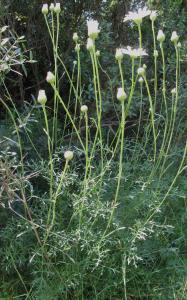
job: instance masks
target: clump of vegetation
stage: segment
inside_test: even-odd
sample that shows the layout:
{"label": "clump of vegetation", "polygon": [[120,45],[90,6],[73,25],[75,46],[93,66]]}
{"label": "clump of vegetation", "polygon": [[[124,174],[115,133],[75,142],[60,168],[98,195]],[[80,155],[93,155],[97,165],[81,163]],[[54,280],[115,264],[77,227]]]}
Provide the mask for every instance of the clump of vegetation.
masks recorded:
{"label": "clump of vegetation", "polygon": [[[162,29],[156,32],[155,22],[158,22],[158,12],[145,8],[130,12],[125,16],[124,21],[133,25],[139,36],[138,47],[118,47],[113,57],[116,71],[117,87],[102,65],[102,53],[97,46],[102,32],[100,25],[95,19],[87,19],[88,38],[86,44],[76,31],[72,36],[76,58],[70,67],[65,64],[59,51],[60,18],[61,10],[60,3],[43,5],[42,12],[53,48],[54,67],[46,75],[47,88],[38,90],[31,103],[25,102],[24,108],[18,109],[7,88],[6,77],[2,76],[3,95],[0,100],[7,116],[3,123],[5,130],[2,135],[0,158],[1,187],[0,191],[1,203],[0,246],[1,272],[0,294],[2,299],[96,299],[101,300],[116,299],[187,299],[186,228],[186,164],[187,143],[181,137],[185,136],[185,126],[178,135],[177,123],[182,117],[179,108],[181,96],[181,46],[180,38],[176,31],[172,32],[170,40],[173,49],[174,83],[172,87],[167,74],[165,35]],[[152,44],[149,50],[144,50],[143,21],[149,18],[152,37]],[[89,57],[88,72],[90,80],[86,83],[82,79],[82,52]],[[104,109],[107,100],[111,98],[110,111],[112,106],[115,126],[104,124],[108,111]],[[61,79],[64,75],[68,82],[69,90],[64,93]],[[133,123],[132,115],[138,115],[137,121]],[[144,64],[150,56],[149,65]]]}

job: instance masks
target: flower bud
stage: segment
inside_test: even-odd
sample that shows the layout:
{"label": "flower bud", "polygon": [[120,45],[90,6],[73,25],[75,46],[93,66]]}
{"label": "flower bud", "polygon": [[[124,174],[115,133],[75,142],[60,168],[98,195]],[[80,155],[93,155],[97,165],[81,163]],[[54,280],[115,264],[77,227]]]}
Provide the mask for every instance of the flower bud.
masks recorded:
{"label": "flower bud", "polygon": [[152,11],[150,15],[150,19],[153,23],[156,19],[157,17],[157,12],[156,11]]}
{"label": "flower bud", "polygon": [[74,42],[78,42],[78,40],[79,38],[77,33],[74,33],[73,36],[73,40]]}
{"label": "flower bud", "polygon": [[158,51],[156,50],[154,50],[154,54],[153,55],[154,57],[158,57]]}
{"label": "flower bud", "polygon": [[89,38],[87,40],[87,50],[89,51],[93,51],[94,49],[94,43],[93,39]]}
{"label": "flower bud", "polygon": [[137,72],[139,76],[143,76],[144,78],[145,74],[145,68],[141,67],[139,68],[138,68]]}
{"label": "flower bud", "polygon": [[176,94],[176,88],[174,88],[171,90],[171,94],[174,95]]}
{"label": "flower bud", "polygon": [[96,56],[99,57],[100,57],[100,51],[98,49],[96,52]]}
{"label": "flower bud", "polygon": [[85,113],[89,110],[88,109],[87,105],[82,105],[81,108],[81,112]]}
{"label": "flower bud", "polygon": [[75,49],[76,52],[79,52],[80,50],[80,44],[76,44]]}
{"label": "flower bud", "polygon": [[75,59],[73,62],[74,67],[76,64],[77,66],[77,61]]}
{"label": "flower bud", "polygon": [[117,50],[116,48],[116,52],[115,57],[117,61],[121,61],[123,58],[123,54],[122,49],[118,48]]}
{"label": "flower bud", "polygon": [[48,4],[43,4],[42,9],[42,13],[45,15],[49,14],[48,13]]}
{"label": "flower bud", "polygon": [[176,31],[173,31],[172,34],[171,38],[171,42],[173,42],[174,44],[178,44],[177,43],[179,39],[179,37]]}
{"label": "flower bud", "polygon": [[45,105],[46,101],[47,103],[47,99],[46,95],[45,90],[39,90],[37,101],[38,99],[38,101],[41,105]]}
{"label": "flower bud", "polygon": [[52,13],[54,11],[54,7],[55,7],[53,3],[51,3],[49,9]]}
{"label": "flower bud", "polygon": [[64,157],[67,162],[73,159],[73,151],[65,151],[64,156]]}
{"label": "flower bud", "polygon": [[54,12],[58,14],[62,11],[61,10],[60,3],[56,3],[55,7],[54,8]]}
{"label": "flower bud", "polygon": [[157,37],[157,40],[161,43],[165,41],[165,35],[162,30],[159,30]]}
{"label": "flower bud", "polygon": [[55,83],[55,77],[53,73],[49,71],[48,73],[47,71],[47,74],[46,81],[51,84]]}
{"label": "flower bud", "polygon": [[145,64],[143,64],[143,68],[146,70],[147,69],[147,65]]}
{"label": "flower bud", "polygon": [[117,94],[117,98],[119,101],[123,101],[127,98],[127,94],[125,92],[123,88],[118,88]]}
{"label": "flower bud", "polygon": [[181,42],[178,42],[177,47],[180,48],[182,47]]}
{"label": "flower bud", "polygon": [[140,84],[143,84],[144,80],[143,77],[140,77],[138,80]]}

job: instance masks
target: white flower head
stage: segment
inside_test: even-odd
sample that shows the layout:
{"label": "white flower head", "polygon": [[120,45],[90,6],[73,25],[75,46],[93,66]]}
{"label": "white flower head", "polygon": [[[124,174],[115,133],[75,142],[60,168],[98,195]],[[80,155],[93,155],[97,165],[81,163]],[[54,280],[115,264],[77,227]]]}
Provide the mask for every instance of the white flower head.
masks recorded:
{"label": "white flower head", "polygon": [[42,13],[45,15],[49,14],[48,13],[48,4],[43,4],[42,9]]}
{"label": "white flower head", "polygon": [[58,14],[61,12],[61,8],[60,3],[56,3],[55,7],[54,8],[54,12]]}
{"label": "white flower head", "polygon": [[93,51],[94,49],[94,40],[90,38],[88,38],[87,41],[87,50],[89,51]]}
{"label": "white flower head", "polygon": [[145,75],[145,68],[141,67],[139,68],[138,68],[137,72],[139,76],[140,76],[144,77]]}
{"label": "white flower head", "polygon": [[148,55],[145,50],[141,48],[133,49],[132,47],[128,46],[126,47],[128,48],[123,48],[121,49],[123,54],[129,55],[131,58],[135,59],[139,57],[146,56]]}
{"label": "white flower head", "polygon": [[178,44],[177,43],[179,39],[179,37],[176,31],[173,31],[172,34],[171,38],[171,42],[173,42],[174,44]]}
{"label": "white flower head", "polygon": [[77,42],[79,38],[77,33],[75,33],[77,32],[73,33],[73,41],[76,42]]}
{"label": "white flower head", "polygon": [[47,101],[47,97],[45,91],[46,90],[39,90],[37,101],[38,99],[38,101],[41,105],[45,105],[45,104]]}
{"label": "white flower head", "polygon": [[123,101],[127,98],[127,94],[125,92],[123,88],[118,88],[117,93],[117,98],[119,101]]}
{"label": "white flower head", "polygon": [[157,11],[151,11],[150,18],[150,19],[153,23],[156,19],[157,17]]}
{"label": "white flower head", "polygon": [[55,8],[54,3],[51,3],[49,8],[52,13],[54,10],[54,6]]}
{"label": "white flower head", "polygon": [[67,162],[73,159],[74,153],[73,155],[73,151],[68,151],[70,150],[66,151],[65,150],[64,157]]}
{"label": "white flower head", "polygon": [[47,71],[47,74],[46,81],[51,84],[53,84],[55,81],[55,77],[53,73],[49,71],[48,73]]}
{"label": "white flower head", "polygon": [[121,61],[123,58],[123,51],[122,50],[124,49],[119,48],[115,50],[117,51],[116,52],[115,57],[117,61]]}
{"label": "white flower head", "polygon": [[176,93],[176,88],[173,88],[171,91],[172,95],[175,95]]}
{"label": "white flower head", "polygon": [[125,16],[124,21],[124,22],[129,21],[133,21],[138,25],[140,25],[142,22],[143,18],[150,15],[151,13],[150,9],[149,11],[146,7],[142,8],[139,8],[137,12],[130,12]]}
{"label": "white flower head", "polygon": [[88,110],[88,106],[86,105],[82,105],[81,108],[81,112],[86,113]]}
{"label": "white flower head", "polygon": [[87,21],[88,33],[88,37],[94,40],[97,38],[100,31],[99,26],[99,24],[97,20],[93,20],[91,19]]}
{"label": "white flower head", "polygon": [[73,62],[74,67],[76,64],[77,66],[77,61],[75,59]]}
{"label": "white flower head", "polygon": [[160,43],[164,42],[165,40],[165,35],[162,30],[159,30],[158,32],[157,39]]}
{"label": "white flower head", "polygon": [[182,46],[181,42],[178,42],[177,47],[179,48],[183,47]]}

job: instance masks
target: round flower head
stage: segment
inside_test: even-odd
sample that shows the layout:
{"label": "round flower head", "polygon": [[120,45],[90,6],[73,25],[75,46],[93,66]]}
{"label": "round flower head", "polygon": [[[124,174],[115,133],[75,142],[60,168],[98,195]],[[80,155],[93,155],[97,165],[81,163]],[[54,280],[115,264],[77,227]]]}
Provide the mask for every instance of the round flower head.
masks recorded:
{"label": "round flower head", "polygon": [[179,37],[176,31],[173,31],[172,34],[171,38],[171,42],[173,42],[174,44],[178,44],[177,43],[179,39]]}
{"label": "round flower head", "polygon": [[99,57],[100,57],[100,51],[98,49],[96,52],[96,56]]}
{"label": "round flower head", "polygon": [[42,13],[45,15],[49,14],[48,13],[48,4],[43,4],[42,9]]}
{"label": "round flower head", "polygon": [[41,105],[45,105],[46,101],[47,103],[47,99],[46,95],[45,90],[39,90],[37,101],[38,99],[38,101]]}
{"label": "round flower head", "polygon": [[178,42],[177,47],[180,48],[182,47],[181,42]]}
{"label": "round flower head", "polygon": [[88,110],[88,106],[86,105],[82,105],[81,108],[81,112],[86,113]]}
{"label": "round flower head", "polygon": [[137,72],[139,76],[144,76],[145,74],[145,68],[141,67],[139,68],[138,68]]}
{"label": "round flower head", "polygon": [[165,40],[165,35],[162,30],[159,30],[158,32],[157,39],[160,43],[164,42]]}
{"label": "round flower head", "polygon": [[175,95],[176,93],[176,88],[173,88],[171,91],[172,95]]}
{"label": "round flower head", "polygon": [[53,73],[49,71],[48,73],[47,71],[47,74],[46,81],[51,84],[53,84],[55,81],[55,77]]}
{"label": "round flower head", "polygon": [[127,97],[127,96],[123,88],[118,88],[117,95],[117,99],[120,101],[124,101]]}
{"label": "round flower head", "polygon": [[73,159],[73,151],[65,151],[64,156],[64,157],[67,162]]}
{"label": "round flower head", "polygon": [[54,11],[54,7],[55,7],[53,3],[51,3],[49,8],[52,13]]}
{"label": "round flower head", "polygon": [[92,20],[88,20],[87,22],[88,32],[89,39],[90,38],[94,40],[97,38],[100,31],[98,27],[99,27],[99,25],[98,21],[94,20],[90,19]]}
{"label": "round flower head", "polygon": [[130,12],[125,16],[124,21],[124,22],[129,21],[133,21],[138,25],[140,25],[142,22],[143,18],[150,15],[151,11],[149,10],[145,7],[143,9],[139,8],[138,11],[139,12]]}
{"label": "round flower head", "polygon": [[140,84],[143,84],[144,80],[143,77],[140,77],[138,80]]}
{"label": "round flower head", "polygon": [[93,51],[94,49],[94,43],[93,39],[89,38],[87,40],[87,50],[89,51]]}
{"label": "round flower head", "polygon": [[56,3],[55,7],[54,8],[54,12],[58,14],[62,11],[61,10],[60,3]]}
{"label": "round flower head", "polygon": [[77,61],[75,59],[73,62],[74,67],[76,64],[77,66]]}
{"label": "round flower head", "polygon": [[152,11],[150,15],[150,19],[153,23],[156,19],[157,17],[157,12],[156,11]]}
{"label": "round flower head", "polygon": [[80,50],[80,44],[76,44],[75,49],[76,52],[79,52]]}
{"label": "round flower head", "polygon": [[74,33],[73,36],[73,41],[76,42],[77,42],[79,38],[77,33]]}
{"label": "round flower head", "polygon": [[117,48],[119,49],[116,49],[116,52],[115,57],[117,61],[121,61],[123,58],[123,53],[121,48]]}

